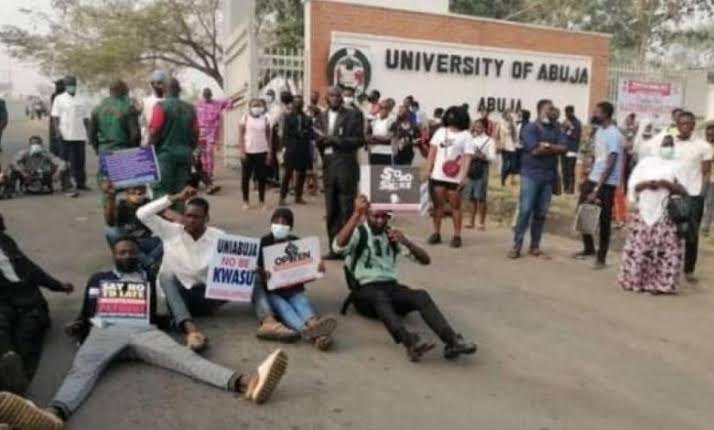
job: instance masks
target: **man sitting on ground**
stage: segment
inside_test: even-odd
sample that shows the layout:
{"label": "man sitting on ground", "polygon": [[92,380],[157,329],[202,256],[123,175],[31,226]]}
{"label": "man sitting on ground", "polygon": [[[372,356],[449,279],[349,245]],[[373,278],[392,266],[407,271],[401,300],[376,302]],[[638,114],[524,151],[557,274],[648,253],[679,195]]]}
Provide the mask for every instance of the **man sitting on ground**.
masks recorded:
{"label": "man sitting on ground", "polygon": [[111,248],[119,238],[127,236],[134,238],[139,246],[139,260],[143,270],[155,273],[163,254],[162,240],[152,234],[151,230],[138,220],[136,213],[139,208],[148,202],[146,186],[133,186],[123,190],[126,197],[117,201],[116,196],[117,192],[108,180],[104,180],[100,185],[106,197],[104,201],[105,236]]}
{"label": "man sitting on ground", "polygon": [[23,191],[29,194],[37,194],[52,193],[54,190],[53,182],[60,179],[62,174],[66,172],[67,166],[65,162],[48,151],[44,148],[42,140],[39,136],[32,136],[29,140],[28,148],[18,151],[14,157],[11,166],[11,188],[17,190],[18,186]]}
{"label": "man sitting on ground", "polygon": [[[274,352],[253,372],[244,374],[213,363],[177,343],[167,334],[159,330],[154,324],[155,319],[156,299],[154,282],[140,269],[138,259],[138,246],[132,238],[117,240],[113,247],[114,269],[109,271],[96,273],[91,276],[86,288],[82,312],[83,321],[90,329],[87,337],[77,353],[72,366],[47,410],[40,409],[21,398],[6,392],[0,394],[0,421],[20,429],[62,429],[64,423],[80,406],[90,393],[102,372],[117,358],[131,357],[155,366],[171,370],[230,392],[243,393],[248,400],[260,404],[268,400],[287,368],[287,355],[279,349]],[[121,302],[130,298],[131,303]]]}
{"label": "man sitting on ground", "polygon": [[422,340],[420,336],[407,330],[400,318],[411,311],[419,311],[423,319],[445,344],[444,356],[450,360],[462,354],[472,354],[476,352],[476,344],[464,341],[463,337],[454,331],[426,291],[412,289],[398,283],[397,272],[397,256],[404,253],[424,265],[430,264],[430,257],[424,250],[411,241],[399,230],[388,226],[389,213],[382,211],[370,211],[368,201],[365,196],[359,196],[355,201],[353,214],[337,235],[332,245],[333,251],[346,257],[345,264],[346,272],[350,281],[350,296],[343,309],[351,302],[360,314],[381,320],[396,342],[404,345],[411,360],[418,361],[423,354],[435,347],[434,343]]}
{"label": "man sitting on ground", "polygon": [[[204,198],[194,197],[196,190],[187,186],[181,193],[162,197],[147,204],[138,209],[136,217],[163,241],[164,255],[159,276],[159,283],[164,292],[176,326],[185,333],[187,346],[194,350],[202,350],[206,344],[206,339],[194,321],[192,317],[211,314],[226,302],[205,298],[209,262],[222,231],[207,225],[209,218],[209,204]],[[277,321],[271,309],[265,288],[253,288],[253,306],[261,324],[257,334],[258,338],[278,340],[296,340],[300,335]],[[185,212],[181,223],[167,221],[158,215],[173,205],[186,202]]]}
{"label": "man sitting on ground", "polygon": [[[44,334],[50,323],[48,305],[39,288],[44,287],[56,292],[72,293],[73,284],[60,282],[51,276],[22,253],[14,240],[5,233],[4,218],[0,214],[0,390],[5,390],[20,394],[24,392],[36,372],[41,356]],[[0,423],[4,422],[0,416]]]}

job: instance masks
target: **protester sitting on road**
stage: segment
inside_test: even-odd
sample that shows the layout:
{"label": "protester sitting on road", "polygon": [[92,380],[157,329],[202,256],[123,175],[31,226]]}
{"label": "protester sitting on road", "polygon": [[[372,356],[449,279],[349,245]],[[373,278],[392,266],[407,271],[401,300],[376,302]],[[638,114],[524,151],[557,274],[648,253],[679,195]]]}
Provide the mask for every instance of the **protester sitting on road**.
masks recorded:
{"label": "protester sitting on road", "polygon": [[468,113],[461,107],[452,106],[445,112],[443,126],[433,137],[427,163],[434,206],[433,222],[434,232],[428,239],[429,244],[441,244],[441,225],[444,214],[444,209],[447,203],[451,205],[454,233],[450,246],[457,249],[462,246],[461,232],[462,224],[461,201],[466,173],[474,153],[473,139],[469,129],[471,125]]}
{"label": "protester sitting on road", "polygon": [[399,230],[388,225],[389,213],[382,211],[370,211],[368,199],[364,196],[359,196],[354,203],[354,212],[336,237],[332,245],[334,252],[345,256],[345,267],[351,293],[342,310],[344,314],[348,305],[352,303],[360,314],[381,320],[396,342],[403,344],[410,359],[416,362],[426,352],[435,347],[434,343],[422,339],[418,334],[408,331],[401,321],[401,317],[413,311],[419,311],[423,319],[445,344],[444,356],[449,359],[455,358],[462,354],[472,354],[476,352],[476,344],[464,341],[463,337],[454,331],[426,291],[412,289],[399,283],[397,276],[397,255],[404,254],[424,265],[430,264],[430,257],[425,251],[410,240]]}
{"label": "protester sitting on road", "polygon": [[67,164],[61,159],[55,156],[44,148],[42,140],[39,136],[32,136],[29,140],[29,144],[27,149],[22,149],[16,153],[11,164],[11,169],[10,186],[11,190],[20,190],[28,194],[46,194],[54,192],[54,182],[60,180],[61,176],[67,169]]}
{"label": "protester sitting on road", "polygon": [[[7,234],[3,217],[0,213],[0,391],[5,390],[20,394],[24,392],[36,372],[40,359],[43,343],[43,336],[50,324],[48,305],[39,288],[44,287],[55,292],[71,293],[73,288],[72,284],[58,281],[47,273],[21,252],[15,241]],[[0,416],[0,423],[5,422]]]}
{"label": "protester sitting on road", "polygon": [[466,185],[464,189],[464,199],[468,199],[472,205],[469,222],[465,227],[472,230],[475,226],[476,216],[478,213],[479,219],[478,230],[485,231],[485,223],[487,211],[487,201],[490,164],[496,160],[496,146],[493,140],[485,132],[485,126],[483,121],[478,119],[472,128],[473,135],[473,143],[475,152],[468,170]]}
{"label": "protester sitting on road", "polygon": [[[204,198],[194,197],[196,190],[187,186],[181,193],[162,197],[140,207],[136,214],[138,219],[163,241],[164,255],[159,274],[160,285],[164,292],[176,327],[185,332],[187,346],[194,350],[203,350],[207,341],[192,317],[211,314],[226,302],[205,298],[208,265],[222,231],[207,225],[209,218],[209,204]],[[277,321],[274,317],[264,289],[253,288],[253,306],[261,325],[257,333],[258,338],[273,340],[292,340],[300,335]],[[186,209],[181,222],[171,222],[158,215],[176,203],[186,203]]]}
{"label": "protester sitting on road", "polygon": [[[73,364],[46,411],[21,398],[8,393],[0,393],[0,422],[6,422],[20,429],[60,429],[88,396],[105,369],[119,358],[130,357],[143,361],[148,364],[180,373],[207,384],[232,392],[244,394],[247,400],[260,404],[268,400],[287,369],[287,355],[279,349],[275,351],[253,372],[243,374],[209,361],[178,344],[167,334],[157,328],[155,324],[156,293],[153,279],[140,269],[137,256],[139,248],[133,239],[125,238],[116,242],[113,247],[114,266],[112,270],[93,274],[88,281],[85,293],[82,313],[84,322],[89,328],[89,334],[77,352]],[[116,290],[117,286],[127,292],[126,288],[132,287],[132,302],[144,302],[139,306],[133,303],[132,310],[136,310],[136,315],[124,315],[121,319],[111,318],[102,302],[103,290],[109,288]]]}
{"label": "protester sitting on road", "polygon": [[648,292],[652,294],[675,293],[678,288],[684,253],[681,237],[678,233],[678,226],[669,218],[666,210],[667,202],[671,194],[686,194],[685,189],[676,181],[681,175],[681,163],[674,159],[674,143],[672,138],[663,139],[658,153],[645,158],[638,163],[632,173],[629,182],[628,199],[637,206],[637,213],[630,217],[628,235],[623,251],[622,263],[617,282],[623,289],[638,292]]}
{"label": "protester sitting on road", "polygon": [[161,261],[163,253],[163,246],[160,238],[153,236],[151,230],[138,219],[136,213],[140,207],[149,202],[146,186],[135,186],[122,190],[127,198],[116,200],[117,191],[109,181],[105,180],[100,185],[106,197],[104,201],[105,236],[111,248],[118,239],[128,236],[136,240],[139,248],[138,258],[143,270],[155,274]]}
{"label": "protester sitting on road", "polygon": [[[332,345],[332,334],[336,328],[337,322],[335,318],[330,316],[322,317],[317,317],[312,305],[306,293],[303,283],[267,292],[268,299],[274,311],[282,322],[300,334],[304,340],[314,344],[319,350],[326,350]],[[262,250],[266,247],[289,241],[299,240],[297,236],[290,234],[294,226],[294,216],[291,210],[287,208],[277,208],[271,218],[271,232],[261,238],[261,250],[259,254],[258,269],[263,283],[267,283],[271,275],[269,271],[265,270]],[[319,268],[322,273],[325,269],[322,261]],[[262,284],[259,288],[266,288]]]}

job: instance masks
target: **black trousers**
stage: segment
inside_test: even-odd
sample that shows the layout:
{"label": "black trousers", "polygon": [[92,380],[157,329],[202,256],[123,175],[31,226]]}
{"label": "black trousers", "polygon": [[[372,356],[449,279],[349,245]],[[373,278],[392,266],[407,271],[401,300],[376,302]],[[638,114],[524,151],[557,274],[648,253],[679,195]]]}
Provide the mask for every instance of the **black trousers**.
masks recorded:
{"label": "black trousers", "polygon": [[[597,261],[604,263],[609,249],[611,233],[612,212],[614,201],[616,187],[612,185],[603,185],[598,192],[598,198],[600,202],[601,210],[599,226],[599,245],[597,251],[595,249],[594,238],[590,235],[582,235],[585,253],[592,254],[597,253]],[[588,195],[594,190],[597,184],[592,181],[586,181],[581,188],[581,193],[579,199],[579,204],[585,203]]]}
{"label": "black trousers", "polygon": [[518,171],[517,166],[517,153],[514,151],[502,151],[501,154],[502,159],[501,178],[501,183],[504,187],[507,179],[510,175],[514,175]]}
{"label": "black trousers", "polygon": [[694,273],[696,266],[698,255],[699,229],[703,217],[704,201],[704,196],[690,196],[688,197],[691,210],[690,227],[693,234],[687,235],[687,239],[685,242],[685,252],[684,271],[686,274],[690,274]]}
{"label": "black trousers", "polygon": [[46,303],[40,303],[30,306],[15,306],[3,300],[0,304],[0,356],[10,351],[14,351],[22,358],[25,374],[29,382],[33,378],[38,367],[42,352],[44,335],[50,324],[49,312]]}
{"label": "black trousers", "polygon": [[323,179],[324,179],[326,218],[326,224],[330,247],[333,239],[344,225],[353,212],[354,201],[357,195],[360,172],[355,154],[325,155]]}
{"label": "black trousers", "polygon": [[86,145],[84,141],[70,141],[62,140],[62,158],[70,165],[68,170],[75,182],[75,186],[79,188],[86,187],[85,148]]}
{"label": "black trousers", "polygon": [[574,194],[575,190],[576,179],[575,174],[575,169],[577,161],[577,157],[568,157],[562,154],[561,159],[561,164],[563,185],[563,189],[564,193],[569,194]]}
{"label": "black trousers", "polygon": [[353,297],[353,304],[359,313],[369,318],[375,318],[382,321],[396,343],[402,343],[412,338],[402,322],[402,317],[410,312],[418,311],[425,322],[444,343],[449,344],[455,340],[455,333],[428,293],[423,290],[416,290],[394,282],[379,282],[362,286]]}
{"label": "black trousers", "polygon": [[241,183],[243,199],[244,202],[249,202],[250,181],[254,174],[258,184],[259,200],[262,204],[265,200],[265,193],[267,177],[269,171],[269,167],[267,164],[267,152],[262,153],[246,154],[246,158],[242,162],[242,172]]}
{"label": "black trousers", "polygon": [[280,194],[281,199],[285,199],[288,194],[290,183],[292,179],[294,173],[296,174],[295,195],[297,201],[302,199],[306,175],[306,169],[296,169],[286,164],[284,173],[281,185]]}
{"label": "black trousers", "polygon": [[393,162],[392,155],[384,154],[369,154],[369,159],[368,161],[370,165],[391,165]]}

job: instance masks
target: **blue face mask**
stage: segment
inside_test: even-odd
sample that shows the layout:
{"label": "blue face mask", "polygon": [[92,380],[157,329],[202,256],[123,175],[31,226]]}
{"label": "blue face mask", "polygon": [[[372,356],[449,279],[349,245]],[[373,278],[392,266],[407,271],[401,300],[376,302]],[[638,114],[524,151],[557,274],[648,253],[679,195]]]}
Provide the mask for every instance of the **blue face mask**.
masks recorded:
{"label": "blue face mask", "polygon": [[271,232],[274,238],[278,240],[285,239],[289,234],[292,228],[288,225],[280,224],[271,224]]}

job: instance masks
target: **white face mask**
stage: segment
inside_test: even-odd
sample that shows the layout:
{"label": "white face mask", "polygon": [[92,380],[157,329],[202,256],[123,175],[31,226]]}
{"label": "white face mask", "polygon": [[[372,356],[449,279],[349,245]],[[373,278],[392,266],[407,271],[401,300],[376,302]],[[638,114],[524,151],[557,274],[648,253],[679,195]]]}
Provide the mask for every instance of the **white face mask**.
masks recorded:
{"label": "white face mask", "polygon": [[343,99],[345,104],[353,104],[354,102],[354,98],[350,97],[346,97]]}
{"label": "white face mask", "polygon": [[250,114],[255,117],[257,117],[263,114],[264,110],[262,107],[251,107],[250,110]]}
{"label": "white face mask", "polygon": [[43,150],[43,146],[40,144],[31,144],[29,148],[29,154],[31,155],[35,155],[41,153]]}
{"label": "white face mask", "polygon": [[289,235],[291,228],[289,225],[277,224],[272,224],[271,227],[271,232],[274,238],[278,240],[280,240],[284,239]]}
{"label": "white face mask", "polygon": [[675,148],[670,146],[666,147],[660,147],[660,156],[661,158],[666,160],[670,160],[674,159],[675,153]]}

